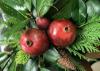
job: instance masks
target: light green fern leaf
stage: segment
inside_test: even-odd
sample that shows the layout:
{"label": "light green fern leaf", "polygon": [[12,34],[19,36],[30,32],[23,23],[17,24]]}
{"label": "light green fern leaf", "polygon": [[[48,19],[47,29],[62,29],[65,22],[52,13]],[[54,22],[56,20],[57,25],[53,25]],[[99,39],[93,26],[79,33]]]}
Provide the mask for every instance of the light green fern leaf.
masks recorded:
{"label": "light green fern leaf", "polygon": [[82,51],[83,53],[90,52],[99,52],[99,51],[96,47],[100,45],[100,39],[99,41],[100,35],[100,17],[93,17],[91,21],[90,19],[85,25],[80,28],[78,32],[78,36],[76,40],[70,47],[75,50],[78,51]]}
{"label": "light green fern leaf", "polygon": [[27,63],[30,57],[30,56],[25,53],[21,50],[17,52],[15,60],[16,62],[16,64],[23,64]]}

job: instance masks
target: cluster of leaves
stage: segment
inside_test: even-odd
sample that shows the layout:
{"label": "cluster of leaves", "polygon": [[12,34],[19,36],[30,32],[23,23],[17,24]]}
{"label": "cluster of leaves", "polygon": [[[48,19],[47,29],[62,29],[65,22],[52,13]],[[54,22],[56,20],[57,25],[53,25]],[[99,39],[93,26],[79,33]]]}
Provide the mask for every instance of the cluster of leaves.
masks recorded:
{"label": "cluster of leaves", "polygon": [[[29,56],[22,51],[20,50],[19,39],[20,35],[24,29],[28,28],[30,25],[31,22],[31,26],[34,25],[34,20],[33,22],[34,17],[40,17],[45,16],[50,18],[51,19],[60,19],[64,18],[67,19],[71,19],[78,27],[77,39],[76,40],[73,44],[68,47],[70,48],[66,48],[66,52],[67,51],[72,55],[79,57],[81,59],[87,59],[87,57],[83,54],[93,52],[99,52],[99,51],[96,47],[100,45],[100,39],[99,41],[100,35],[100,1],[98,0],[94,1],[94,0],[57,0],[15,0],[0,0],[0,7],[5,14],[7,16],[5,17],[6,21],[2,20],[2,23],[0,19],[0,23],[5,24],[3,25],[7,26],[4,32],[3,33],[6,38],[6,39],[0,41],[0,44],[4,44],[9,45],[9,44],[13,47],[18,47],[18,49],[14,48],[12,54],[11,53],[9,57],[9,54],[0,54],[0,58],[4,57],[4,59],[2,60],[0,60],[0,67],[3,69],[8,69],[8,71],[17,71],[16,68],[19,71],[37,71],[37,70],[39,66],[40,71],[49,71],[51,70],[47,69],[45,65],[38,65],[37,60],[38,62],[38,59],[32,58],[30,60],[30,56]],[[56,67],[57,71],[61,71],[57,65],[57,61],[60,57],[59,52],[53,47],[55,46],[51,46],[51,49],[50,49],[45,53],[43,55],[44,62],[47,63],[44,61],[50,62],[55,64],[52,66]],[[75,63],[78,70],[80,71],[84,71],[84,68],[79,64],[76,63],[78,62],[74,60]],[[2,53],[1,51],[0,53]],[[73,57],[72,59],[74,59]],[[17,9],[18,8],[20,9]],[[21,9],[22,8],[24,9]]]}

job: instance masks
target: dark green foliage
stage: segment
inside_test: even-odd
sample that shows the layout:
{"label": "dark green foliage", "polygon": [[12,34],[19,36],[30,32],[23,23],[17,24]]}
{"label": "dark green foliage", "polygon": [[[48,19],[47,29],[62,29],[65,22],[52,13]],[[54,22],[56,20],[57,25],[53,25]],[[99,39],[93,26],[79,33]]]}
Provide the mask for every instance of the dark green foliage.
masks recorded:
{"label": "dark green foliage", "polygon": [[[5,37],[5,39],[1,40],[0,41],[0,45],[8,45],[12,46],[14,55],[12,54],[8,54],[10,55],[4,53],[0,53],[0,57],[1,59],[4,55],[5,57],[4,59],[0,61],[0,68],[8,68],[8,71],[37,71],[39,67],[40,71],[49,71],[49,68],[46,68],[46,61],[49,62],[50,65],[49,66],[56,68],[57,71],[65,70],[58,66],[57,65],[57,60],[61,57],[59,53],[59,51],[57,51],[53,45],[47,52],[42,55],[44,56],[39,56],[43,59],[40,60],[41,61],[44,60],[42,66],[41,62],[39,62],[39,58],[40,57],[33,58],[32,56],[30,60],[30,56],[24,53],[21,49],[19,42],[20,37],[22,32],[27,28],[29,28],[29,26],[33,27],[36,26],[34,19],[38,16],[38,17],[42,17],[45,16],[51,19],[61,19],[63,18],[72,20],[77,26],[77,37],[74,43],[66,48],[66,52],[70,52],[68,53],[73,56],[76,56],[72,58],[75,65],[76,65],[77,69],[76,71],[85,71],[83,67],[78,61],[78,60],[82,61],[80,59],[84,60],[90,59],[83,54],[87,53],[96,52],[100,52],[96,47],[100,45],[100,8],[100,4],[99,0],[14,0],[0,0],[0,6],[1,10],[5,13],[7,18],[4,22],[1,18],[0,20],[0,24],[3,24],[3,26],[0,25],[0,28],[1,30],[4,25],[6,28],[2,33]],[[21,11],[14,8],[17,4],[20,7],[25,7],[25,10]],[[33,11],[36,11],[36,15],[32,14],[35,12]],[[66,71],[71,71],[67,69],[66,69]],[[77,60],[76,59],[76,58],[81,58]],[[8,62],[8,63],[5,62],[9,61]]]}

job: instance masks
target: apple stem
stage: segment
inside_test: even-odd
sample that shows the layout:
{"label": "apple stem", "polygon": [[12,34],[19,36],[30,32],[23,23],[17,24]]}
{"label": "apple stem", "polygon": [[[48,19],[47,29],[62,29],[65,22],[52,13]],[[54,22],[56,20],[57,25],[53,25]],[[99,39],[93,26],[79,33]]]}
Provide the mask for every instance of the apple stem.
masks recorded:
{"label": "apple stem", "polygon": [[26,42],[28,46],[32,46],[33,45],[32,41],[27,40]]}
{"label": "apple stem", "polygon": [[68,31],[68,27],[65,27],[64,30],[66,33]]}

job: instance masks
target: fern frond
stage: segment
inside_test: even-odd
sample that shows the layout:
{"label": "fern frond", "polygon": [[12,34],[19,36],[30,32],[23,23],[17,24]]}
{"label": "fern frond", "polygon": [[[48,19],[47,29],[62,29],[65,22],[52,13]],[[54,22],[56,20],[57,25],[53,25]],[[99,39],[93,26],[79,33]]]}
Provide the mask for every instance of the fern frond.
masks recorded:
{"label": "fern frond", "polygon": [[75,56],[79,57],[81,59],[86,59],[84,60],[89,59],[87,57],[75,50],[71,48],[67,48],[68,51]]}
{"label": "fern frond", "polygon": [[87,53],[94,52],[100,52],[96,47],[100,45],[100,39],[99,41],[100,35],[100,17],[94,17],[90,20],[83,26],[78,30],[78,35],[76,41],[71,45],[69,49],[71,48],[72,49],[76,51],[80,51],[84,53],[89,52]]}
{"label": "fern frond", "polygon": [[30,57],[30,56],[25,53],[21,50],[17,52],[15,60],[16,62],[16,64],[23,64],[27,63]]}

